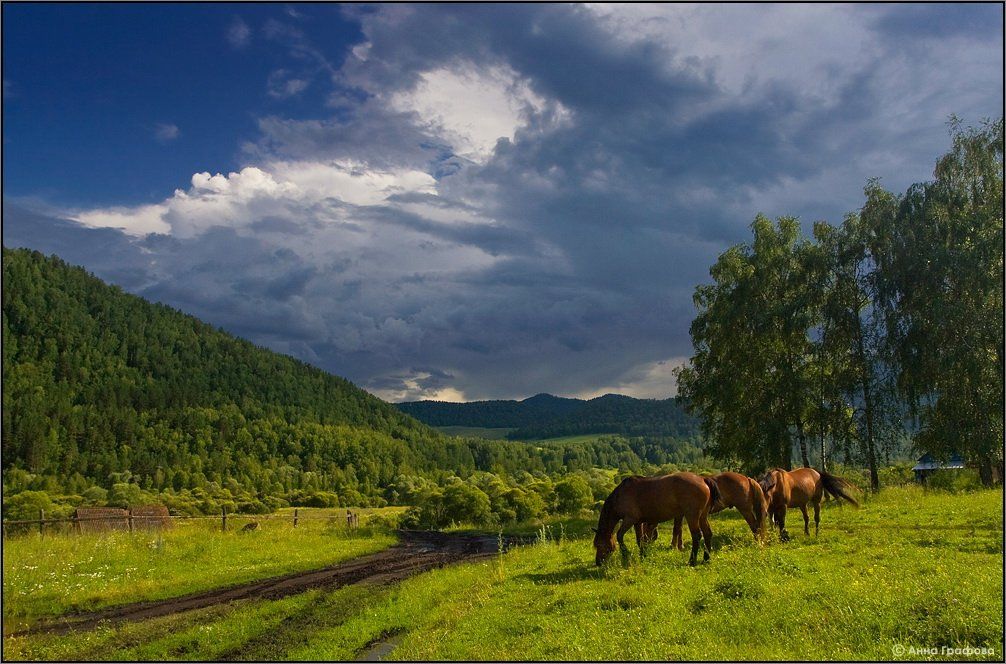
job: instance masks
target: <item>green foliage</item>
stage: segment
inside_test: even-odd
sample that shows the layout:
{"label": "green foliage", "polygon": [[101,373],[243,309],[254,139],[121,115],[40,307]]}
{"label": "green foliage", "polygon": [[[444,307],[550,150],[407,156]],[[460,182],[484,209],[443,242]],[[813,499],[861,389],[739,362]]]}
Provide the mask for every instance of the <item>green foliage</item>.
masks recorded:
{"label": "green foliage", "polygon": [[941,469],[932,472],[926,479],[925,485],[927,489],[955,493],[972,492],[981,489],[982,485],[978,472],[972,469]]}
{"label": "green foliage", "polygon": [[46,492],[39,491],[24,491],[6,499],[3,503],[3,513],[4,519],[15,520],[22,520],[39,519],[41,509],[47,518],[57,518],[65,515],[57,513],[57,506]]}
{"label": "green foliage", "polygon": [[883,222],[878,238],[880,259],[878,288],[887,326],[888,344],[901,393],[920,416],[921,427],[915,439],[919,448],[943,459],[956,451],[978,466],[986,483],[991,482],[993,466],[1002,467],[1004,358],[1003,279],[1003,118],[979,128],[964,129],[956,119],[952,125],[953,149],[937,161],[933,181],[914,185],[900,198],[875,187],[868,191],[868,204]]}
{"label": "green foliage", "polygon": [[585,479],[578,475],[573,475],[556,483],[554,490],[556,495],[557,511],[563,514],[573,514],[592,505],[594,498],[590,488]]}
{"label": "green foliage", "polygon": [[775,223],[759,214],[751,226],[754,237],[750,245],[736,245],[723,254],[710,270],[714,283],[696,288],[695,301],[699,311],[690,328],[695,352],[690,365],[678,371],[679,388],[690,408],[702,414],[702,427],[714,456],[724,459],[737,459],[751,470],[772,466],[791,467],[792,427],[802,436],[810,417],[813,372],[810,367],[811,343],[807,332],[814,319],[814,294],[808,286],[812,255],[809,244],[801,236],[797,219],[783,216]]}
{"label": "green foliage", "polygon": [[913,438],[914,447],[942,459],[958,452],[977,467],[986,486],[1002,467],[1003,413],[1003,119],[975,129],[952,128],[953,149],[938,160],[932,182],[914,184],[902,197],[884,191],[875,180],[866,187],[866,204],[837,228],[822,221],[815,225],[813,243],[801,235],[797,220],[784,216],[774,223],[759,214],[752,225],[753,240],[725,251],[709,271],[714,283],[697,287],[694,300],[699,312],[691,326],[694,353],[691,364],[678,372],[679,388],[689,407],[700,415],[711,455],[754,472],[771,465],[790,467],[794,441],[805,465],[811,465],[810,440],[820,442],[819,462],[831,461],[828,446],[842,450],[845,460],[866,462],[872,489],[879,488],[882,459],[902,447],[908,410],[918,414],[920,425]]}

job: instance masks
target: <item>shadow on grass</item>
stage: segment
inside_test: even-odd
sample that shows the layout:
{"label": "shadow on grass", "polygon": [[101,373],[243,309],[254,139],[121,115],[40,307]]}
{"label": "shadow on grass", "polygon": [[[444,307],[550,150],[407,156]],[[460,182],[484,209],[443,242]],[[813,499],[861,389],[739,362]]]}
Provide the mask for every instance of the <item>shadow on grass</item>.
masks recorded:
{"label": "shadow on grass", "polygon": [[573,582],[589,580],[602,580],[605,576],[604,568],[595,566],[592,562],[585,561],[582,566],[573,566],[560,570],[543,573],[529,573],[520,575],[515,578],[522,580],[528,580],[535,584],[554,585],[561,585]]}

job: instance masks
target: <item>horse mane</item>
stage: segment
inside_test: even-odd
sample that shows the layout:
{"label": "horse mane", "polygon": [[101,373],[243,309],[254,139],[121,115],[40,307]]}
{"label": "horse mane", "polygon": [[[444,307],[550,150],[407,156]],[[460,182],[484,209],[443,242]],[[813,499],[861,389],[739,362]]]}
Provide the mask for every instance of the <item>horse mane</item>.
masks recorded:
{"label": "horse mane", "polygon": [[619,498],[622,490],[628,484],[644,477],[637,475],[631,475],[624,478],[611,492],[604,501],[601,508],[599,516],[599,525],[598,530],[609,521],[613,522],[619,520],[612,515],[615,504]]}

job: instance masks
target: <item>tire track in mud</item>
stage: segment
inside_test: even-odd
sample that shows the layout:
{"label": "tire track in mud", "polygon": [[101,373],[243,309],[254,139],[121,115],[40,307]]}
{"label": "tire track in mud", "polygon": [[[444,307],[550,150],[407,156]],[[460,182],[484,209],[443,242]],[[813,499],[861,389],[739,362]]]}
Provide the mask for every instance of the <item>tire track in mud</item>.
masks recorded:
{"label": "tire track in mud", "polygon": [[[455,535],[446,533],[422,531],[400,531],[401,541],[387,549],[320,569],[294,573],[222,588],[161,600],[123,605],[97,611],[66,616],[58,620],[41,623],[6,636],[22,636],[34,634],[63,634],[93,630],[100,626],[112,626],[124,622],[133,622],[171,615],[245,599],[278,599],[318,588],[336,588],[359,583],[386,584],[396,582],[419,573],[458,562],[488,558],[498,553],[499,541],[495,535]],[[504,538],[504,548],[521,542],[516,538]]]}

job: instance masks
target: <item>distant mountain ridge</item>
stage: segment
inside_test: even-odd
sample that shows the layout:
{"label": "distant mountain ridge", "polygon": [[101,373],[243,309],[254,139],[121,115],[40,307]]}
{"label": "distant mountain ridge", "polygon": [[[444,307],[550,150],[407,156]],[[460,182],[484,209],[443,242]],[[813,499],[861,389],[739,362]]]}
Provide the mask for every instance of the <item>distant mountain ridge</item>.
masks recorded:
{"label": "distant mountain ridge", "polygon": [[608,394],[589,400],[562,397],[541,393],[523,400],[496,400],[459,403],[426,400],[395,404],[403,412],[431,426],[459,426],[515,429],[508,434],[509,439],[536,439],[595,433],[614,433],[635,436],[669,436],[682,439],[696,437],[699,431],[697,420],[686,413],[676,397],[663,400],[641,399],[615,394]]}
{"label": "distant mountain ridge", "polygon": [[460,426],[494,428],[521,428],[569,414],[579,409],[586,402],[580,399],[564,398],[542,393],[523,400],[490,400],[458,403],[429,400],[399,403],[395,405],[403,412],[431,426]]}

